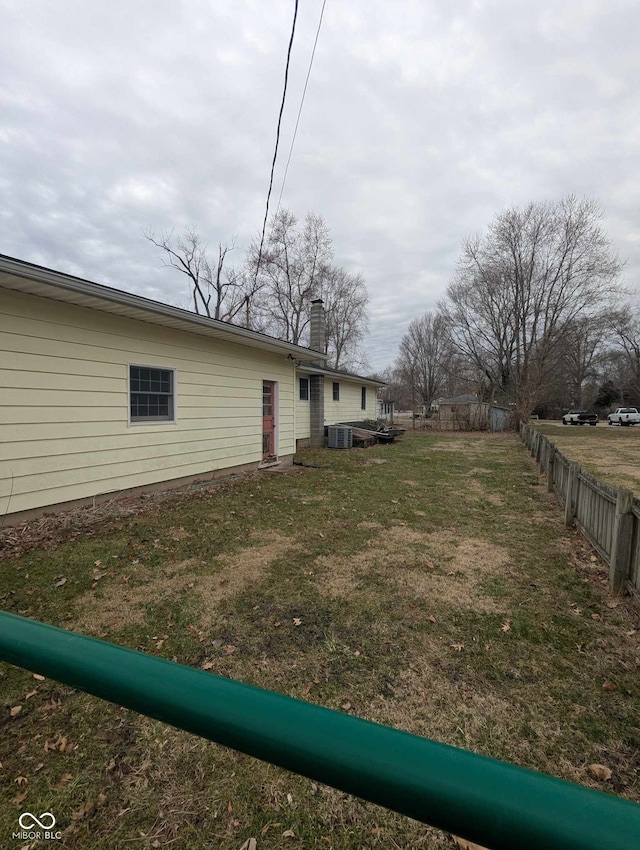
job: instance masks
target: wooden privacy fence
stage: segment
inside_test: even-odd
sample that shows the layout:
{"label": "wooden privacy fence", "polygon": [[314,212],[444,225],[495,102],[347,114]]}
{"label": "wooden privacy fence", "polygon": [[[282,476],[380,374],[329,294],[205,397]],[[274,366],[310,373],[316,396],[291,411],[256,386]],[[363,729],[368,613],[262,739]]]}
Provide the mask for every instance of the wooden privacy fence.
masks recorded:
{"label": "wooden privacy fence", "polygon": [[636,593],[640,592],[640,502],[631,491],[615,488],[591,476],[578,464],[565,458],[553,443],[535,428],[522,422],[519,435],[547,476],[549,492],[555,492],[565,509],[565,521],[568,526],[575,525],[601,555],[609,565],[610,589],[617,594],[626,588]]}

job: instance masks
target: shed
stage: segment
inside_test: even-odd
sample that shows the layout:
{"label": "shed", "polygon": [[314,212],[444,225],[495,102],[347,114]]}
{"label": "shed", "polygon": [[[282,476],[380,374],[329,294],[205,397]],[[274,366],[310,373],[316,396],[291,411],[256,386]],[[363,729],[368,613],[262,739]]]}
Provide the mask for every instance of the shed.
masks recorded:
{"label": "shed", "polygon": [[509,409],[505,407],[480,400],[474,394],[465,394],[447,399],[439,399],[434,421],[435,427],[439,430],[466,431],[475,430],[485,430],[498,431],[508,429]]}

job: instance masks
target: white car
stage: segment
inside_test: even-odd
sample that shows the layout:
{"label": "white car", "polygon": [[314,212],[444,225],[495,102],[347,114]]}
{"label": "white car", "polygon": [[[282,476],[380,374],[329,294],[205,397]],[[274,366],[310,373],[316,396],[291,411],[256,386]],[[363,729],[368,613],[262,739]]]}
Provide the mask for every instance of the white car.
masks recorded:
{"label": "white car", "polygon": [[640,424],[640,414],[636,408],[625,407],[627,408],[618,408],[615,412],[608,415],[608,424],[610,425],[617,424],[621,426],[626,426],[636,424]]}

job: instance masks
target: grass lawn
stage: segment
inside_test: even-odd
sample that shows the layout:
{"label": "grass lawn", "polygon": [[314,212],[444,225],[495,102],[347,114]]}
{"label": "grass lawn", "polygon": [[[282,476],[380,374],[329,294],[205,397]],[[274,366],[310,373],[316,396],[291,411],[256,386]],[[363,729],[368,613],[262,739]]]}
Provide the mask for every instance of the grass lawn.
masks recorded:
{"label": "grass lawn", "polygon": [[[31,548],[28,534],[3,531],[5,553],[0,568],[0,602],[6,610],[99,637],[640,801],[640,628],[633,602],[608,597],[605,573],[576,532],[564,530],[561,511],[519,439],[511,435],[408,434],[398,444],[348,452],[304,451],[299,459],[319,467],[267,473],[138,504],[136,511],[82,527],[80,521],[58,534],[45,524],[41,548]],[[7,665],[1,665],[0,836],[11,836],[21,811],[53,812],[64,835],[63,847],[75,850],[118,850],[161,847],[236,850],[253,835],[259,850],[271,848],[452,848],[450,836],[322,786]],[[598,781],[588,767],[596,762],[611,769],[609,781]]]}
{"label": "grass lawn", "polygon": [[608,426],[606,422],[600,422],[597,427],[585,426],[574,426],[560,427],[543,423],[535,426],[549,438],[568,459],[577,461],[590,473],[601,480],[614,486],[633,490],[636,495],[640,497],[640,426]]}

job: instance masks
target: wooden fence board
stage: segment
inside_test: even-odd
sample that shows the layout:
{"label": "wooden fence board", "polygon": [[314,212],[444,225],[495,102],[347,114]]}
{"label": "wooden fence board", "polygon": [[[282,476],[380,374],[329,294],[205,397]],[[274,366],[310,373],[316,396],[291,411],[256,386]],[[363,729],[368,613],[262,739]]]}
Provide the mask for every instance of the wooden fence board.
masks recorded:
{"label": "wooden fence board", "polygon": [[[554,452],[554,461],[550,468],[552,486],[565,510],[566,524],[575,523],[581,532],[609,564],[612,586],[616,592],[621,589],[621,575],[635,591],[640,591],[640,500],[625,491],[619,490],[591,475],[564,457],[547,437],[531,426],[522,423],[519,435],[544,473],[548,470],[550,453]],[[626,513],[621,517],[617,511],[624,502]],[[567,507],[567,499],[576,499],[572,507]]]}

